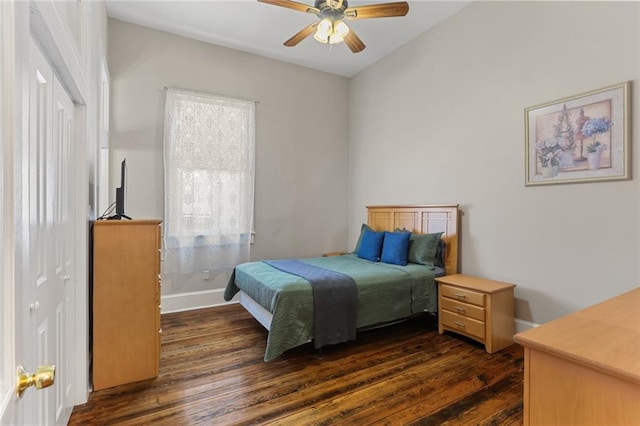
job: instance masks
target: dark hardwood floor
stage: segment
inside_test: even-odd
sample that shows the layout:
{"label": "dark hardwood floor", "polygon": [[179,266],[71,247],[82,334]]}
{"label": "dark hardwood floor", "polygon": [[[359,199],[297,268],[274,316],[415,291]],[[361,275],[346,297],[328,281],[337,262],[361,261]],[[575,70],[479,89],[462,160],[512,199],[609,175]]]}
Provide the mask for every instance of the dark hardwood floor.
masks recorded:
{"label": "dark hardwood floor", "polygon": [[237,424],[328,425],[416,424],[425,425],[522,425],[523,349],[516,344],[491,356],[480,345],[453,335],[439,335],[435,324],[425,316],[390,326],[358,333],[357,341],[325,348],[320,360],[311,344],[292,350],[274,361],[264,363],[263,358],[267,333],[239,304],[193,311],[162,315],[163,332],[159,378],[153,380],[125,385],[92,393],[86,404],[74,408],[70,425],[110,424],[225,425]]}

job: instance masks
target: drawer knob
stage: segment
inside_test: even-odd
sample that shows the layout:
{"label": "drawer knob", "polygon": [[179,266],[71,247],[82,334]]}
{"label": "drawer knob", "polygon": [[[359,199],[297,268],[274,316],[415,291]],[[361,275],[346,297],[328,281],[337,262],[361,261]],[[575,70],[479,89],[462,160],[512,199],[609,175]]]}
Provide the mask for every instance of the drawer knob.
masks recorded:
{"label": "drawer knob", "polygon": [[462,307],[457,306],[453,308],[458,312],[463,313],[467,310],[466,309]]}
{"label": "drawer knob", "polygon": [[455,321],[455,324],[460,328],[465,328],[465,324],[457,321]]}
{"label": "drawer knob", "polygon": [[455,293],[455,296],[460,299],[465,299],[466,297],[466,295],[459,293]]}

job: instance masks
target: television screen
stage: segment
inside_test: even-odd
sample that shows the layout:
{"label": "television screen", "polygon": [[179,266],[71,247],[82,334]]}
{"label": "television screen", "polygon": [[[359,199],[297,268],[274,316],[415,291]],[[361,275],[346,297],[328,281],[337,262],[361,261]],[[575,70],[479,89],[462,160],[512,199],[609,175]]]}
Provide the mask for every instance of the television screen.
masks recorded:
{"label": "television screen", "polygon": [[116,215],[111,218],[115,219],[131,219],[125,212],[125,199],[126,191],[125,193],[126,175],[126,158],[122,160],[121,167],[121,176],[120,187],[116,189]]}

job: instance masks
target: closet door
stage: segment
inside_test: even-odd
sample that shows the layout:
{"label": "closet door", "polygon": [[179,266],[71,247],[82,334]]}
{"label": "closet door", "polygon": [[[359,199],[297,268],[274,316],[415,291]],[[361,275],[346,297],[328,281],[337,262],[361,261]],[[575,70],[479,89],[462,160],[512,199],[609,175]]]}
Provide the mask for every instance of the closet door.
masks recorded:
{"label": "closet door", "polygon": [[77,281],[72,275],[74,271],[72,197],[70,173],[74,165],[73,132],[74,107],[63,87],[55,76],[49,62],[32,39],[30,46],[30,70],[29,131],[27,180],[28,195],[23,202],[24,213],[28,220],[27,226],[28,242],[24,260],[25,299],[28,311],[25,321],[25,369],[30,372],[42,365],[56,365],[55,383],[50,387],[36,391],[25,391],[25,424],[47,424],[66,425],[72,410],[73,359],[71,359],[74,340],[72,321],[75,305],[74,286]]}

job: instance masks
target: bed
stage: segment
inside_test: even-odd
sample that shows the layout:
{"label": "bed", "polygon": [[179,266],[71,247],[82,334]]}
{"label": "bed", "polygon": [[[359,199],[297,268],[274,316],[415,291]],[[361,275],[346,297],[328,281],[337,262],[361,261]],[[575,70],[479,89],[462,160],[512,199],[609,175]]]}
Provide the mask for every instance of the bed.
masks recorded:
{"label": "bed", "polygon": [[[437,312],[437,288],[434,278],[440,275],[456,274],[458,267],[458,205],[418,205],[414,206],[367,206],[367,225],[363,224],[362,235],[366,226],[377,232],[411,231],[415,238],[421,238],[420,234],[440,235],[443,251],[440,265],[410,263],[403,265],[369,261],[361,258],[355,253],[300,260],[307,266],[336,272],[353,278],[357,289],[357,309],[353,316],[358,330],[391,323],[420,314]],[[310,282],[301,277],[285,271],[269,263],[259,261],[245,263],[236,267],[225,291],[225,299],[230,300],[237,294],[241,305],[269,331],[264,359],[268,361],[276,358],[289,349],[308,343],[314,339],[314,299]]]}

